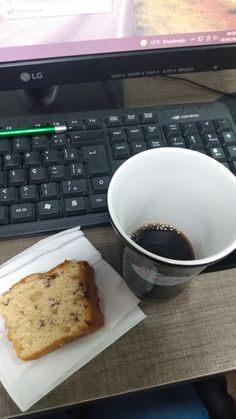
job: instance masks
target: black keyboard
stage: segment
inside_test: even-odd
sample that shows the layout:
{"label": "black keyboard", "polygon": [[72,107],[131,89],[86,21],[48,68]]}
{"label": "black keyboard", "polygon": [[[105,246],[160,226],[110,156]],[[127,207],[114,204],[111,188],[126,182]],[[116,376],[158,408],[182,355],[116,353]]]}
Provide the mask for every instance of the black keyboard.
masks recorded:
{"label": "black keyboard", "polygon": [[228,109],[220,103],[184,105],[100,111],[92,112],[34,116],[10,119],[0,119],[0,129],[9,129],[23,127],[38,127],[48,125],[66,125],[68,129],[66,133],[48,136],[42,135],[27,137],[0,138],[1,169],[0,174],[0,239],[61,230],[80,225],[82,228],[100,226],[109,223],[106,195],[111,177],[118,167],[128,158],[147,149],[163,147],[182,147],[206,153],[223,164],[234,173],[236,173],[236,129]]}

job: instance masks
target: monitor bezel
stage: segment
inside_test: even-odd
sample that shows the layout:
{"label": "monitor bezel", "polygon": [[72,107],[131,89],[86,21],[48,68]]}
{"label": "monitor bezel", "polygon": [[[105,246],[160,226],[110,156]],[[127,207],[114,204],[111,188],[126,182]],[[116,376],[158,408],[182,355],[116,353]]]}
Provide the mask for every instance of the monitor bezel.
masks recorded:
{"label": "monitor bezel", "polygon": [[[178,74],[236,69],[236,44],[225,44],[223,45],[214,45],[148,50],[78,56],[74,56],[51,58],[39,60],[0,63],[0,90],[25,89],[48,87],[55,85],[95,82],[99,81],[123,79],[146,76]],[[22,76],[26,81],[20,80]],[[25,73],[23,77],[21,73]]]}

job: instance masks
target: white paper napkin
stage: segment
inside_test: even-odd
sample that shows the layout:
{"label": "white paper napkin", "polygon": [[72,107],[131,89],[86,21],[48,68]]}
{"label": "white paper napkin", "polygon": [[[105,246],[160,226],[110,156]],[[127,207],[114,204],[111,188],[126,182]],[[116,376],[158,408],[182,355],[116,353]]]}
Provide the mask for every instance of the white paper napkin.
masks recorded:
{"label": "white paper napkin", "polygon": [[25,411],[59,384],[114,342],[125,333],[145,318],[144,314],[137,306],[139,300],[129,289],[123,280],[113,269],[110,265],[103,260],[100,254],[84,236],[78,227],[51,236],[38,242],[30,248],[19,254],[0,267],[0,293],[6,291],[15,283],[25,276],[35,272],[41,272],[46,271],[66,259],[87,260],[93,267],[95,271],[95,277],[105,321],[104,327],[98,331],[75,341],[35,361],[20,361],[6,336],[3,321],[0,317],[0,380],[21,411]]}

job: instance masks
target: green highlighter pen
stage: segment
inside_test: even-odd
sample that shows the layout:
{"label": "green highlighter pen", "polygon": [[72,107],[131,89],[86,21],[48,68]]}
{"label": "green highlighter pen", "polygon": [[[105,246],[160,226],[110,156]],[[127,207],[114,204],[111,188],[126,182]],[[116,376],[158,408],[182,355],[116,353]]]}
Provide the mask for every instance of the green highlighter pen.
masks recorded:
{"label": "green highlighter pen", "polygon": [[62,126],[54,126],[52,127],[48,126],[44,127],[26,128],[21,128],[5,130],[0,130],[0,139],[3,138],[13,137],[22,136],[31,136],[38,135],[51,134],[55,134],[62,133],[67,131],[67,127],[64,125],[60,125]]}

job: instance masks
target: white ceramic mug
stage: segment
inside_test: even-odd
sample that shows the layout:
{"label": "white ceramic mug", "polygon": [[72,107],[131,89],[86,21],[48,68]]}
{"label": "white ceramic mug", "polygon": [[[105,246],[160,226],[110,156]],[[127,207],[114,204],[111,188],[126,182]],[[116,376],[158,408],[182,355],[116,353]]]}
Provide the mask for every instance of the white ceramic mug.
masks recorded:
{"label": "white ceramic mug", "polygon": [[[207,266],[220,260],[232,252],[236,247],[236,177],[225,167],[210,157],[199,152],[177,148],[162,148],[145,151],[129,159],[123,163],[113,176],[108,191],[108,208],[112,225],[124,244],[123,263],[123,276],[128,285],[139,297],[152,300],[175,295],[181,291],[191,279],[202,271]],[[172,225],[181,231],[188,239],[193,247],[194,255],[194,260],[179,260],[167,258],[150,252],[133,241],[130,236],[140,226],[153,223],[160,223]]]}

